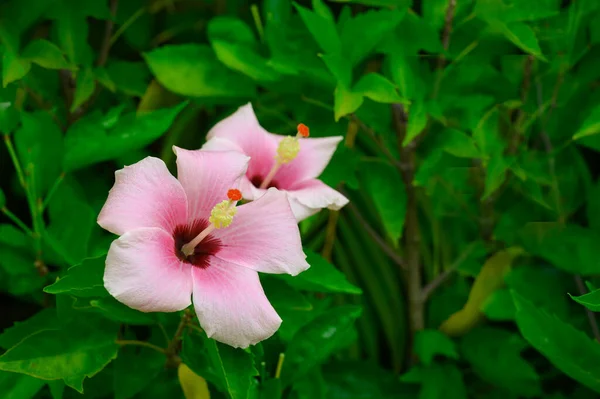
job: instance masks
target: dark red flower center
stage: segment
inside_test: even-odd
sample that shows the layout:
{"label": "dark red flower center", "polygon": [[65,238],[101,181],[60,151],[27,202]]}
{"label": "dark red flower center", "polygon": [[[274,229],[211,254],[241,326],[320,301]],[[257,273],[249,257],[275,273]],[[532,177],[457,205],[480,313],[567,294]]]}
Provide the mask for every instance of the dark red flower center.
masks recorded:
{"label": "dark red flower center", "polygon": [[181,250],[183,246],[191,241],[206,228],[209,226],[209,221],[205,219],[196,219],[195,221],[185,225],[180,225],[176,226],[173,235],[175,243],[175,253],[179,259],[194,266],[204,269],[209,266],[209,257],[215,255],[223,247],[221,240],[210,234],[199,243],[194,249],[194,253],[188,256],[184,255]]}
{"label": "dark red flower center", "polygon": [[[264,177],[259,175],[256,175],[252,177],[251,176],[250,180],[252,184],[256,187],[260,187],[264,179]],[[269,188],[273,187],[279,189],[281,188],[278,183],[276,179],[274,179],[276,178],[272,179],[267,188]]]}

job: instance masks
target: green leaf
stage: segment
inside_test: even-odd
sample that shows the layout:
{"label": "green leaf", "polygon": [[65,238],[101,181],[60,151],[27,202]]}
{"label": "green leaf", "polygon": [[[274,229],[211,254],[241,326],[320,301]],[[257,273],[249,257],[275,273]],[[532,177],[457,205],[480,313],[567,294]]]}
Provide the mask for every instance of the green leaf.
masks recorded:
{"label": "green leaf", "polygon": [[42,39],[37,39],[28,43],[21,55],[21,59],[23,59],[35,63],[44,68],[51,69],[69,69],[70,67],[61,50],[52,42]]}
{"label": "green leaf", "polygon": [[485,187],[483,195],[481,199],[483,201],[496,191],[502,184],[505,180],[507,171],[508,171],[511,165],[510,160],[505,159],[502,155],[498,155],[491,158],[487,165],[485,181]]}
{"label": "green leaf", "polygon": [[522,335],[531,345],[545,356],[552,364],[570,377],[600,394],[600,347],[597,342],[591,339],[585,334],[543,310],[539,309],[520,295],[513,291],[512,295],[517,309],[516,318],[517,324]]}
{"label": "green leaf", "polygon": [[441,145],[446,152],[457,157],[466,158],[478,158],[482,156],[475,144],[474,140],[464,132],[454,129],[449,128],[440,133],[439,132]]}
{"label": "green leaf", "polygon": [[6,198],[4,193],[2,189],[0,189],[0,209],[4,207],[6,203]]}
{"label": "green leaf", "polygon": [[390,73],[398,88],[400,94],[409,100],[413,100],[417,98],[421,99],[425,94],[426,90],[420,76],[418,58],[405,53],[402,48],[395,48],[387,57],[389,63]]}
{"label": "green leaf", "polygon": [[84,196],[83,189],[71,178],[67,178],[57,188],[49,204],[50,224],[45,230],[43,238],[69,265],[79,264],[88,254],[89,242],[96,224],[97,214]]}
{"label": "green leaf", "polygon": [[319,54],[320,58],[322,59],[329,70],[334,76],[338,83],[340,85],[346,88],[350,88],[352,83],[352,69],[342,54],[337,53],[335,54]]}
{"label": "green leaf", "polygon": [[410,107],[409,118],[407,128],[406,135],[403,140],[402,146],[406,146],[423,131],[427,124],[428,115],[425,104],[421,101],[417,101]]}
{"label": "green leaf", "polygon": [[2,75],[3,87],[6,87],[8,84],[21,79],[29,72],[31,68],[31,64],[29,61],[20,59],[17,54],[7,51],[5,51],[2,57]]}
{"label": "green leaf", "polygon": [[428,367],[419,366],[411,368],[408,372],[401,376],[401,381],[411,383],[417,383],[421,384],[421,389],[419,395],[419,399],[467,399],[467,393],[462,374],[456,366],[452,364],[447,363],[445,364],[434,364]]}
{"label": "green leaf", "polygon": [[219,343],[213,340],[207,340],[206,343],[209,355],[220,377],[224,382],[225,389],[232,399],[244,399],[248,398],[250,388],[253,377],[258,375],[258,371],[254,367],[252,355],[244,350]]}
{"label": "green leaf", "polygon": [[574,296],[570,294],[569,295],[572,299],[584,306],[590,310],[596,312],[600,312],[600,289],[598,289],[583,295],[578,296]]}
{"label": "green leaf", "polygon": [[256,94],[253,82],[247,78],[223,67],[209,47],[205,45],[189,44],[165,46],[143,54],[150,69],[158,81],[168,89],[178,94],[197,97],[252,97]]}
{"label": "green leaf", "polygon": [[474,372],[481,378],[498,388],[505,389],[516,395],[527,397],[542,395],[540,379],[534,368],[521,357],[521,352],[528,347],[527,343],[518,335],[505,330],[488,327],[481,327],[473,330],[461,340],[461,352],[463,356],[471,365]]}
{"label": "green leaf", "polygon": [[276,81],[280,78],[279,74],[268,65],[267,60],[249,48],[244,44],[236,44],[221,40],[212,40],[211,44],[218,60],[231,69],[241,73],[257,81],[262,81],[271,82]]}
{"label": "green leaf", "polygon": [[361,308],[354,306],[341,306],[328,310],[300,329],[289,344],[285,354],[285,365],[282,370],[281,379],[284,386],[289,385],[294,378],[299,378],[315,366],[323,362],[335,351],[348,344],[348,337],[353,328],[354,323],[361,313]]}
{"label": "green leaf", "polygon": [[497,26],[507,39],[526,52],[531,54],[543,61],[547,61],[542,52],[534,32],[533,29],[524,23],[520,22],[513,22],[511,23],[499,23]]}
{"label": "green leaf", "polygon": [[105,256],[95,258],[87,259],[80,264],[69,268],[67,274],[63,277],[59,279],[54,283],[44,288],[44,292],[52,294],[70,294],[79,297],[103,297],[109,295],[104,287],[103,279],[105,264]]}
{"label": "green leaf", "polygon": [[111,320],[131,325],[147,325],[156,323],[156,318],[153,313],[145,313],[131,308],[118,301],[111,296],[107,296],[99,299],[91,300],[90,304],[93,308],[97,309],[100,314]]}
{"label": "green leaf", "polygon": [[131,151],[145,147],[163,135],[171,125],[186,103],[182,103],[174,107],[136,114],[132,113],[122,116],[115,126],[106,131],[94,116],[83,118],[71,126],[66,136],[66,153],[64,166],[66,171],[70,171],[82,168],[89,165],[119,157]]}
{"label": "green leaf", "polygon": [[362,187],[371,196],[387,234],[392,241],[396,242],[402,235],[406,213],[407,199],[406,192],[403,181],[397,169],[387,163],[380,161],[368,161],[360,163],[359,172]]}
{"label": "green leaf", "polygon": [[85,68],[77,72],[75,93],[73,102],[70,111],[73,112],[89,99],[92,95],[95,89],[95,78],[93,72],[91,68]]}
{"label": "green leaf", "polygon": [[311,303],[299,292],[297,291],[288,284],[272,276],[261,276],[261,283],[266,295],[269,299],[269,301],[278,313],[282,310],[307,311],[311,311],[313,307]]}
{"label": "green leaf", "polygon": [[111,82],[114,83],[115,88],[130,96],[139,97],[143,96],[150,81],[150,74],[145,63],[141,62],[111,61],[107,66],[106,71]]}
{"label": "green leaf", "polygon": [[15,108],[13,104],[9,102],[0,102],[0,132],[6,134],[12,133],[17,127],[20,120],[20,114]]}
{"label": "green leaf", "polygon": [[329,1],[340,3],[344,3],[361,4],[369,6],[383,7],[390,8],[396,8],[405,9],[411,6],[413,0],[331,0]]}
{"label": "green leaf", "polygon": [[374,101],[382,103],[407,103],[407,101],[398,95],[396,87],[393,83],[381,75],[376,73],[370,73],[361,77],[361,78],[354,87],[352,91],[356,93],[360,93],[364,96],[369,98]]}
{"label": "green leaf", "polygon": [[16,345],[24,339],[38,332],[46,330],[56,330],[60,329],[60,325],[58,321],[55,309],[44,309],[26,320],[21,322],[15,322],[13,326],[4,330],[0,336],[0,347],[7,350]]}
{"label": "green leaf", "polygon": [[378,43],[391,32],[396,28],[404,16],[407,8],[403,8],[391,10],[372,10],[364,13],[360,13],[343,24],[340,34],[341,38],[342,52],[345,56],[346,61],[351,67],[355,66],[371,53]]}
{"label": "green leaf", "polygon": [[[332,54],[340,53],[342,48],[340,39],[335,24],[331,15],[324,15],[325,13],[320,14],[314,11],[311,11],[295,3],[294,4],[302,20],[317,43],[325,53]],[[326,8],[326,6],[322,4],[322,8]]]}
{"label": "green leaf", "polygon": [[353,92],[343,86],[338,84],[335,90],[334,97],[334,115],[336,123],[341,117],[350,114],[354,112],[362,105],[363,101],[363,97],[361,94]]}
{"label": "green leaf", "polygon": [[67,56],[67,57],[73,64],[84,65],[90,65],[92,61],[92,52],[91,48],[87,42],[88,34],[88,26],[86,17],[67,5],[65,5],[55,9],[55,14],[50,16],[57,20],[54,25],[56,31],[57,43]]}
{"label": "green leaf", "polygon": [[46,383],[45,381],[26,375],[7,372],[0,372],[0,391],[2,394],[3,399],[33,399],[36,395]]}
{"label": "green leaf", "polygon": [[418,356],[420,361],[426,366],[431,365],[435,356],[438,355],[442,355],[454,359],[458,359],[458,354],[454,342],[440,331],[431,329],[424,329],[426,330],[419,331],[415,337],[415,352]]}
{"label": "green leaf", "polygon": [[210,399],[210,392],[205,379],[195,373],[184,363],[180,363],[178,367],[178,373],[179,381],[186,399]]}
{"label": "green leaf", "polygon": [[581,126],[573,136],[573,141],[587,136],[591,136],[600,133],[600,106],[595,106],[592,110],[589,115],[583,122]]}
{"label": "green leaf", "polygon": [[117,356],[118,346],[115,342],[117,334],[118,325],[107,324],[105,320],[97,320],[88,316],[85,323],[78,323],[65,326],[63,330],[45,330],[29,336],[0,356],[0,370],[26,374],[44,380],[52,380],[63,379],[65,383],[83,394],[83,381],[86,377],[92,377],[100,371]]}
{"label": "green leaf", "polygon": [[[23,169],[27,170],[33,168],[34,184],[35,193],[38,198],[43,198],[43,196],[59,176],[61,172],[61,161],[63,157],[64,149],[63,139],[61,131],[48,114],[42,111],[34,113],[21,113],[22,126],[16,132],[14,136],[15,144]],[[52,154],[51,158],[48,154]]]}
{"label": "green leaf", "polygon": [[507,5],[501,0],[476,1],[475,13],[487,19],[497,19],[506,22],[531,21],[548,18],[559,13],[559,9],[558,2],[554,0],[540,0],[533,2],[525,0],[509,0]]}
{"label": "green leaf", "polygon": [[211,18],[207,27],[207,33],[209,41],[218,40],[223,40],[228,42],[245,44],[249,46],[256,44],[256,39],[253,32],[245,22],[237,18],[229,16],[216,16]]}
{"label": "green leaf", "polygon": [[587,197],[586,208],[586,214],[589,225],[593,230],[600,233],[600,182],[596,182],[593,186],[589,188]]}
{"label": "green leaf", "polygon": [[344,274],[337,269],[320,255],[308,249],[303,249],[307,257],[307,261],[310,265],[309,269],[294,277],[287,275],[274,275],[274,277],[284,280],[291,286],[301,290],[321,292],[355,294],[361,294],[362,292],[359,288],[349,283]]}
{"label": "green leaf", "polygon": [[138,349],[130,347],[125,347],[120,351],[118,356],[114,363],[114,385],[115,399],[125,399],[132,398],[147,386],[163,369],[165,365],[165,356],[159,352],[146,348],[142,348]]}

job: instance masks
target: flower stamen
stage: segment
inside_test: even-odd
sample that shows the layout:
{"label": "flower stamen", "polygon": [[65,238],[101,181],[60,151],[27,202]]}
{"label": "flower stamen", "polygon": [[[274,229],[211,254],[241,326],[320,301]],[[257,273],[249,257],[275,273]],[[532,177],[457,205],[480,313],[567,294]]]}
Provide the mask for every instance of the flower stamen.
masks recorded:
{"label": "flower stamen", "polygon": [[266,189],[273,179],[281,166],[294,160],[297,156],[300,150],[300,145],[299,138],[305,138],[309,136],[309,128],[302,123],[297,126],[298,131],[296,136],[285,136],[280,142],[277,149],[277,153],[275,157],[275,163],[259,187],[261,189]]}
{"label": "flower stamen", "polygon": [[240,191],[236,189],[230,189],[227,193],[228,199],[216,204],[211,211],[211,214],[209,218],[210,225],[200,232],[196,237],[186,244],[182,246],[181,251],[185,257],[193,254],[197,245],[216,229],[228,227],[232,222],[234,217],[237,212],[236,203],[243,197]]}

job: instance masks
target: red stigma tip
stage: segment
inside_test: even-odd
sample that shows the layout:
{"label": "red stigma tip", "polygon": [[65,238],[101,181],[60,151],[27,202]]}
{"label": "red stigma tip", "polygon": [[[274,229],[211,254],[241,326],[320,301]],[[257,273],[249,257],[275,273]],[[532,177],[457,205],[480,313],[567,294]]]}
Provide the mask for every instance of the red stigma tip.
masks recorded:
{"label": "red stigma tip", "polygon": [[232,201],[238,201],[242,199],[242,193],[237,189],[229,189],[227,193],[227,197]]}
{"label": "red stigma tip", "polygon": [[309,137],[310,133],[308,132],[310,132],[309,127],[302,123],[300,123],[297,128],[299,134],[303,137]]}

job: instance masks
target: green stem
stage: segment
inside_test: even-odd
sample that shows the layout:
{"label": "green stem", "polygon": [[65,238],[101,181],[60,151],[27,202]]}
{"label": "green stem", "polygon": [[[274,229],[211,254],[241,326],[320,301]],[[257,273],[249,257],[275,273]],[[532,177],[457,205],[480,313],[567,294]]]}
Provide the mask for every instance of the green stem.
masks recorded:
{"label": "green stem", "polygon": [[114,44],[124,32],[128,28],[138,19],[146,13],[146,7],[143,7],[138,10],[126,20],[112,36],[109,41],[109,45],[108,48],[112,47]]}
{"label": "green stem", "polygon": [[18,160],[15,150],[10,139],[10,135],[4,135],[4,141],[16,171],[18,176],[19,181],[22,187],[26,189],[25,181],[23,171]]}
{"label": "green stem", "polygon": [[254,22],[259,35],[260,41],[264,41],[264,29],[260,15],[260,13],[256,4],[252,4],[250,8],[251,8],[251,11]]}
{"label": "green stem", "polygon": [[26,226],[24,222],[23,222],[15,215],[5,207],[1,207],[0,211],[4,214],[11,220],[27,234],[31,236],[33,236],[33,232]]}
{"label": "green stem", "polygon": [[59,186],[64,179],[65,175],[65,172],[62,172],[59,177],[58,177],[49,191],[41,206],[41,213],[47,207],[51,199],[57,190]]}

